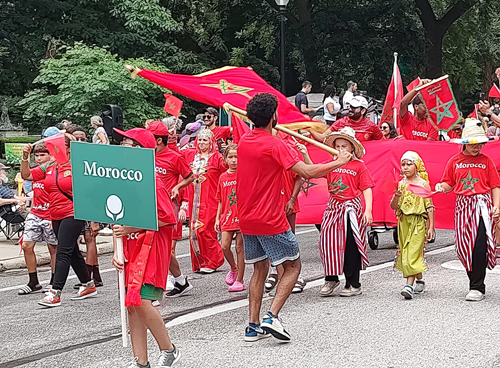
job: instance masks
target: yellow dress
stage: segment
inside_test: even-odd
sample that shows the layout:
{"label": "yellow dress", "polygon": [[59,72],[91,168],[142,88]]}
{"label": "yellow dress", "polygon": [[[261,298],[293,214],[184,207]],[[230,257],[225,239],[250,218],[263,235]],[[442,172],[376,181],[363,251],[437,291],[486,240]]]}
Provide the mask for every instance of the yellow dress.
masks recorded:
{"label": "yellow dress", "polygon": [[428,216],[427,209],[432,206],[429,199],[417,196],[406,190],[405,184],[402,189],[402,195],[398,201],[398,207],[396,214],[399,220],[397,228],[399,243],[399,249],[395,267],[402,272],[404,278],[418,274],[427,270],[423,255],[426,239],[428,226],[427,225]]}

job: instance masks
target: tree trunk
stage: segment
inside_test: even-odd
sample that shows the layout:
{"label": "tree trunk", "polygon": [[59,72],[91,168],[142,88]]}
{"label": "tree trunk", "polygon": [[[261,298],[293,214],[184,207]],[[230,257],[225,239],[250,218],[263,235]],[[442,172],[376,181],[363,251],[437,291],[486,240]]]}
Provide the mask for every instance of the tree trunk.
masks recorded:
{"label": "tree trunk", "polygon": [[426,39],[428,43],[426,73],[426,78],[435,78],[443,75],[442,68],[443,64],[442,60],[443,54],[442,50],[443,38],[450,26],[477,3],[480,1],[476,0],[459,0],[438,20],[428,0],[415,0],[415,4],[424,29]]}

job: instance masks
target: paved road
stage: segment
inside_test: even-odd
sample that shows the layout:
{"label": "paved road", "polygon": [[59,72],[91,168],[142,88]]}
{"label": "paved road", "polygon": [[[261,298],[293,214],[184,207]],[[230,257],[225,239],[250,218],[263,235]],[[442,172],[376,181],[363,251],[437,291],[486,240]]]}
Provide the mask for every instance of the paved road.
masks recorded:
{"label": "paved road", "polygon": [[[395,249],[391,233],[380,234],[380,247],[375,251],[369,251],[371,266],[362,276],[363,296],[347,299],[338,297],[320,298],[318,294],[321,284],[322,269],[317,249],[318,233],[313,227],[300,227],[298,231],[305,278],[310,282],[304,292],[291,297],[281,315],[293,339],[291,344],[280,345],[270,339],[248,345],[242,338],[247,319],[247,293],[228,293],[224,280],[228,268],[225,264],[219,272],[204,276],[191,273],[187,240],[179,244],[180,263],[195,287],[190,294],[176,299],[165,299],[160,308],[172,338],[184,355],[178,367],[296,367],[500,367],[498,315],[500,311],[500,276],[494,271],[487,278],[487,297],[482,303],[468,303],[464,301],[467,285],[466,273],[460,270],[452,246],[452,231],[438,231],[437,242],[429,246],[428,259],[431,269],[426,275],[427,292],[411,301],[404,301],[398,293],[404,284],[400,274],[391,270]],[[69,301],[75,279],[70,279],[63,292],[62,307],[44,310],[35,303],[42,295],[17,296],[17,285],[23,284],[27,278],[25,269],[0,273],[0,316],[0,367],[125,367],[132,357],[131,348],[121,348],[119,309],[116,286],[116,274],[110,270],[110,254],[100,258],[105,286],[99,289],[99,297],[77,302]],[[150,335],[150,358],[155,361],[157,349]],[[49,274],[46,267],[39,277],[48,281]],[[248,266],[245,280],[249,280],[252,271]],[[264,308],[271,302],[267,297]]]}

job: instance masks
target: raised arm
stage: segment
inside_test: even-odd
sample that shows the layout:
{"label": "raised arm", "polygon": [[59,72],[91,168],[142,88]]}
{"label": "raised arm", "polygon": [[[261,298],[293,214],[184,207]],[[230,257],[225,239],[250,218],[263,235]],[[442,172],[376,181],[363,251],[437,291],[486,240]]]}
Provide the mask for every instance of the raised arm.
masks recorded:
{"label": "raised arm", "polygon": [[432,80],[426,79],[422,79],[418,85],[412,90],[407,93],[403,98],[401,101],[399,114],[402,119],[407,113],[408,111],[408,106],[416,95],[418,93],[416,89],[421,86],[430,82]]}
{"label": "raised arm", "polygon": [[23,149],[23,157],[21,163],[20,169],[21,177],[25,180],[27,180],[32,181],[33,179],[29,166],[29,162],[28,161],[32,148],[31,144],[27,144]]}

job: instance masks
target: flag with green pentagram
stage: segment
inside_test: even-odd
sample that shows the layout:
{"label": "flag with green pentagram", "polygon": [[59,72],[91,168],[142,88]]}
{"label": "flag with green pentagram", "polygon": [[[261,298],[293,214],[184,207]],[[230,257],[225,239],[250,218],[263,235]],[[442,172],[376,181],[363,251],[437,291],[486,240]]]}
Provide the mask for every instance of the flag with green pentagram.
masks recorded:
{"label": "flag with green pentagram", "polygon": [[418,91],[423,102],[426,107],[431,121],[435,128],[442,131],[448,131],[459,121],[460,117],[458,106],[452,90],[452,87],[447,77],[442,80],[438,79],[434,82],[428,84]]}

